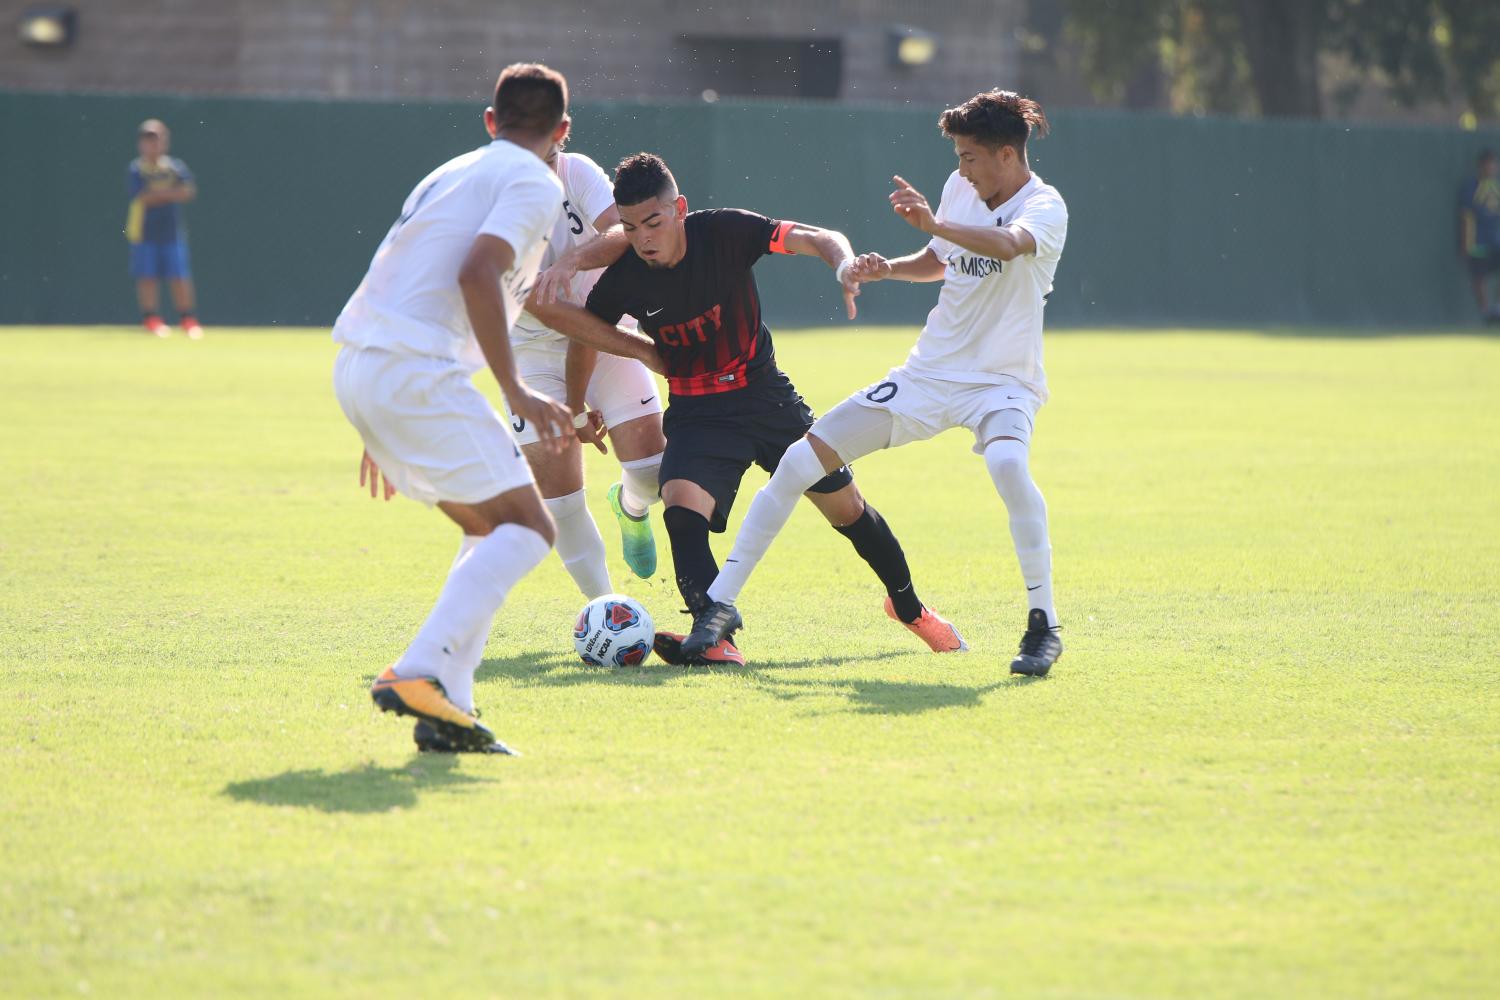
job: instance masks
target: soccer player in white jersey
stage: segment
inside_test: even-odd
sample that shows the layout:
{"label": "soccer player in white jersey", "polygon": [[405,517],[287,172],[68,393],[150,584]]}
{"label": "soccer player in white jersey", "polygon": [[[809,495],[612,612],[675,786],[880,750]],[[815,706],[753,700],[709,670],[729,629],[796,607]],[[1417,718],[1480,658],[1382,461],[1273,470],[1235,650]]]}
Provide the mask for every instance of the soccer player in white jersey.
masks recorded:
{"label": "soccer player in white jersey", "polygon": [[[657,568],[656,546],[646,510],[658,499],[658,474],[665,446],[662,425],[662,405],[652,373],[637,360],[599,353],[552,330],[529,312],[523,310],[510,335],[518,374],[531,387],[569,404],[576,432],[565,441],[561,454],[539,437],[536,427],[513,414],[512,427],[535,476],[544,501],[557,526],[556,552],[583,595],[590,599],[612,592],[603,540],[585,501],[581,440],[605,451],[604,434],[613,442],[622,472],[621,479],[606,494],[620,528],[625,562],[639,578],[649,578]],[[577,269],[578,251],[620,222],[609,177],[590,157],[563,149],[568,132],[551,149],[546,160],[563,185],[562,211],[553,227],[535,292],[544,299],[582,303],[603,271]]]}
{"label": "soccer player in white jersey", "polygon": [[472,375],[487,364],[502,389],[511,413],[537,427],[543,440],[557,443],[570,432],[572,415],[564,405],[530,388],[517,374],[508,338],[562,205],[561,184],[542,159],[562,136],[568,94],[564,77],[543,65],[515,64],[501,72],[485,122],[493,142],[441,165],[415,187],[334,326],[333,337],[343,345],[335,364],[334,385],[339,403],[365,444],[360,482],[368,475],[372,497],[383,479],[386,500],[396,491],[438,508],[459,526],[464,538],[434,608],[403,655],[375,681],[370,694],[380,709],[417,717],[415,737],[420,750],[510,753],[475,716],[472,685],[494,617],[510,589],[548,554],[556,532],[528,467],[504,422],[473,384]]}
{"label": "soccer player in white jersey", "polygon": [[[873,451],[926,439],[954,426],[970,430],[1006,508],[1028,600],[1027,624],[1011,672],[1044,677],[1062,651],[1052,593],[1051,553],[1045,501],[1029,474],[1028,457],[1036,412],[1048,396],[1042,361],[1043,310],[1066,237],[1067,209],[1059,192],[1029,170],[1025,144],[1031,134],[1044,135],[1049,125],[1038,103],[1008,91],[989,91],[942,113],[938,123],[953,143],[959,166],[946,182],[936,214],[922,194],[898,176],[890,201],[899,218],[932,237],[919,252],[892,259],[871,252],[857,258],[850,273],[862,283],[882,280],[943,281],[938,300],[905,364],[837,406],[816,422],[803,441],[789,448],[769,483],[756,496],[721,572],[707,593],[718,604],[731,605],[809,483]],[[683,641],[684,654],[718,640],[709,628]]]}

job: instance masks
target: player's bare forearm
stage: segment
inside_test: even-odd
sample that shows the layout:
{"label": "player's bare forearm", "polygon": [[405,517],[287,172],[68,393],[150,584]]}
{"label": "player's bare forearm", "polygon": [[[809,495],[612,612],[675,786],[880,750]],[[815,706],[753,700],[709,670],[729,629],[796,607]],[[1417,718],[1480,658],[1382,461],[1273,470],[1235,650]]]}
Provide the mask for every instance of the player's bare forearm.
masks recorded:
{"label": "player's bare forearm", "polygon": [[887,278],[912,282],[929,282],[942,280],[946,272],[946,266],[929,247],[910,255],[888,260],[890,271]]}
{"label": "player's bare forearm", "polygon": [[559,262],[566,262],[568,266],[575,270],[592,270],[608,267],[620,259],[628,248],[629,244],[622,227],[617,225],[603,231],[585,243],[574,247],[560,257]]}
{"label": "player's bare forearm", "polygon": [[509,318],[501,289],[503,277],[514,263],[514,251],[505,240],[486,235],[476,239],[459,270],[458,282],[470,323],[480,347],[507,400],[514,399],[519,385],[509,341]]}
{"label": "player's bare forearm", "polygon": [[611,354],[640,361],[653,371],[661,372],[661,361],[652,340],[648,337],[610,324],[581,307],[564,302],[545,304],[536,301],[534,296],[528,301],[527,309],[549,328],[582,345]]}
{"label": "player's bare forearm", "polygon": [[933,226],[926,231],[932,235],[957,245],[973,253],[1006,261],[1035,251],[1035,241],[1029,233],[1017,226],[993,227],[969,226],[935,221]]}
{"label": "player's bare forearm", "polygon": [[856,257],[848,270],[848,275],[853,281],[861,283],[889,280],[901,280],[915,282],[935,281],[944,278],[946,271],[946,266],[929,247],[915,253],[901,258],[888,259],[877,253],[867,253]]}
{"label": "player's bare forearm", "polygon": [[499,292],[498,280],[491,289],[462,287],[467,312],[478,343],[489,367],[508,402],[516,398],[520,382],[515,367],[508,334],[509,326],[505,303]]}
{"label": "player's bare forearm", "polygon": [[580,270],[591,270],[610,266],[623,255],[629,244],[618,222],[617,212],[612,208],[601,216],[597,222],[614,221],[586,243],[571,248],[539,275],[533,291],[533,299],[540,304],[550,304],[570,297],[573,279]]}
{"label": "player's bare forearm", "polygon": [[786,249],[798,255],[820,256],[835,271],[844,261],[852,259],[854,255],[851,244],[845,235],[835,230],[822,229],[797,223],[785,237]]}
{"label": "player's bare forearm", "polygon": [[592,378],[597,363],[598,351],[578,341],[569,340],[565,360],[566,403],[575,414],[585,412],[587,387]]}

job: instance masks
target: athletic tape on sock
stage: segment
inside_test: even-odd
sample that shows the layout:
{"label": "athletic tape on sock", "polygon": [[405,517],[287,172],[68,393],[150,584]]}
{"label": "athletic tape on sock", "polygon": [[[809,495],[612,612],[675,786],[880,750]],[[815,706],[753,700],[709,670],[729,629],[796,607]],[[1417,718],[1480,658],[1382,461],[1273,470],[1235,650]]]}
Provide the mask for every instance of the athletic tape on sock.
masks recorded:
{"label": "athletic tape on sock", "polygon": [[645,458],[621,462],[622,478],[621,504],[629,515],[638,518],[644,516],[649,506],[659,501],[659,471],[664,454],[659,454]]}

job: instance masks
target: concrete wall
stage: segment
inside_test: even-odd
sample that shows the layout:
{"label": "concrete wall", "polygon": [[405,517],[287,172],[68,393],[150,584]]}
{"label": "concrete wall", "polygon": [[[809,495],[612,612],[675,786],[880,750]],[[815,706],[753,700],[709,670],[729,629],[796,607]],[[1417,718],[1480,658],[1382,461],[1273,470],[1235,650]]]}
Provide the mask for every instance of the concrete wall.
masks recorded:
{"label": "concrete wall", "polygon": [[[21,46],[12,27],[31,0],[0,0],[0,87],[62,91],[101,90],[379,99],[472,98],[492,85],[499,67],[514,61],[544,60],[569,76],[577,99],[697,97],[720,81],[721,50],[701,44],[704,38],[799,38],[841,42],[844,66],[839,99],[950,104],[1002,82],[1017,86],[1019,0],[946,0],[941,4],[917,4],[901,0],[761,0],[733,5],[661,0],[603,4],[572,0],[426,0],[71,0],[81,24],[76,45],[62,53]],[[887,58],[887,29],[895,23],[919,26],[939,36],[938,59],[919,69],[894,69]],[[785,66],[765,65],[759,81],[766,95],[783,95]]]}

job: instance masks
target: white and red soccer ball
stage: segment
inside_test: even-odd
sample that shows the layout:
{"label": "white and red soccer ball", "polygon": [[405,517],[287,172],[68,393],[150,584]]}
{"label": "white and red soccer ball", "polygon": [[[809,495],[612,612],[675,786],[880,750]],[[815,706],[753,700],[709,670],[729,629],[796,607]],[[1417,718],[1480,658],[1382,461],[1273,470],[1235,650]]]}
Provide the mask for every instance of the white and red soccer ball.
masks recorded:
{"label": "white and red soccer ball", "polygon": [[639,602],[621,594],[607,594],[591,601],[579,612],[574,631],[575,647],[581,659],[589,665],[618,667],[639,666],[650,656],[655,633],[651,616]]}

